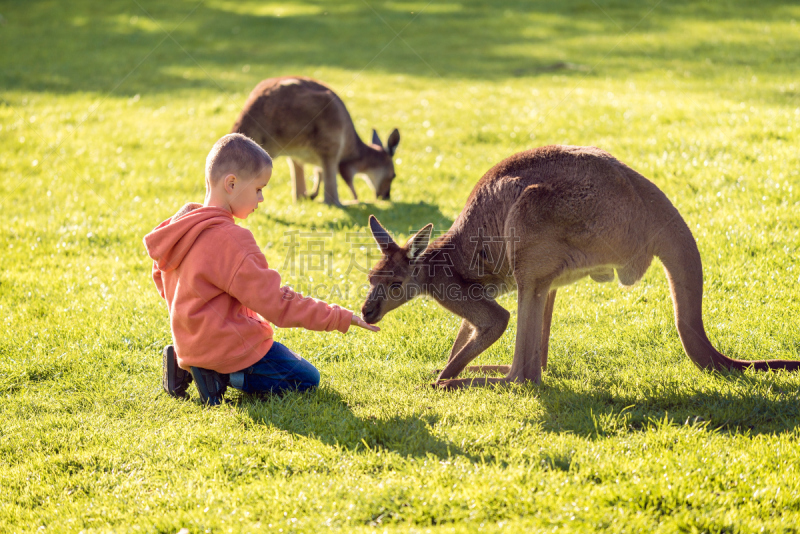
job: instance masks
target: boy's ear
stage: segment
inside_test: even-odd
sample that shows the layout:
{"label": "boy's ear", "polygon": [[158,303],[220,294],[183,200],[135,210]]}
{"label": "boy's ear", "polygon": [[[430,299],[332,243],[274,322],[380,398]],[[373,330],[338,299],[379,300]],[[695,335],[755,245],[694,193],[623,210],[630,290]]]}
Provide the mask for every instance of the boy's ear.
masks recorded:
{"label": "boy's ear", "polygon": [[228,194],[232,194],[235,189],[234,187],[237,181],[235,174],[227,174],[223,179],[223,185],[225,190]]}

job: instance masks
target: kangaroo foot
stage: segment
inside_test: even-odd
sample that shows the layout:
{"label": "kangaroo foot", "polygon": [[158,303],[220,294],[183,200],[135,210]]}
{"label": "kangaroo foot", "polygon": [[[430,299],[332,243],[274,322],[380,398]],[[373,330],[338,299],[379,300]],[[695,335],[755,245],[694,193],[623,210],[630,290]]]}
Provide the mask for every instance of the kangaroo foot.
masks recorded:
{"label": "kangaroo foot", "polygon": [[471,366],[467,367],[468,372],[485,373],[501,373],[505,374],[509,373],[511,365],[481,365],[479,366]]}
{"label": "kangaroo foot", "polygon": [[330,206],[340,208],[344,208],[344,206],[342,202],[337,198],[338,199],[328,199],[324,200],[324,203],[329,205]]}
{"label": "kangaroo foot", "polygon": [[482,377],[455,379],[440,380],[430,386],[438,389],[451,390],[462,389],[472,387],[478,387],[495,386],[503,384],[519,383],[522,384],[533,384],[538,385],[536,381],[528,379],[522,379],[506,376],[498,378],[488,377]]}
{"label": "kangaroo foot", "polygon": [[[467,372],[482,373],[500,373],[507,374],[510,370],[510,365],[481,365],[479,366],[469,366],[465,369]],[[431,372],[437,376],[441,373],[441,369],[436,369]]]}
{"label": "kangaroo foot", "polygon": [[471,387],[480,387],[491,386],[504,383],[510,383],[511,381],[504,377],[502,378],[495,378],[478,377],[474,378],[454,379],[445,380],[441,380],[433,384],[432,387],[450,391],[459,389],[463,389]]}

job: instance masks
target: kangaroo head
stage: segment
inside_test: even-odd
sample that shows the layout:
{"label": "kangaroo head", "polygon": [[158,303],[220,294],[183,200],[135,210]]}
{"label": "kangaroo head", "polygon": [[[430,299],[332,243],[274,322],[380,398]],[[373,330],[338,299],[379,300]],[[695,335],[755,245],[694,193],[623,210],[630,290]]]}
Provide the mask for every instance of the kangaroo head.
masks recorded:
{"label": "kangaroo head", "polygon": [[361,311],[364,319],[370,323],[376,323],[387,313],[420,294],[421,289],[416,279],[417,271],[415,263],[427,246],[433,229],[432,224],[428,224],[408,240],[404,246],[397,245],[386,230],[372,214],[369,219],[370,229],[383,255],[381,259],[369,274],[370,289]]}
{"label": "kangaroo head", "polygon": [[398,130],[394,129],[391,133],[387,141],[387,146],[384,147],[376,131],[374,129],[371,144],[372,145],[368,145],[369,153],[360,172],[366,174],[376,193],[376,198],[386,200],[390,199],[390,192],[391,184],[396,175],[393,162],[393,158],[400,140],[400,135]]}

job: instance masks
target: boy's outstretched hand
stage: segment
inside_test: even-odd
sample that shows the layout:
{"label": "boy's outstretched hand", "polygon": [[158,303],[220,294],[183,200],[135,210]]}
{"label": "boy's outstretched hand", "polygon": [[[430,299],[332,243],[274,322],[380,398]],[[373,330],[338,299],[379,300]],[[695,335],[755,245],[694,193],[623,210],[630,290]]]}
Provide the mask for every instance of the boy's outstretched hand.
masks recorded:
{"label": "boy's outstretched hand", "polygon": [[380,328],[374,325],[370,324],[365,321],[358,315],[354,314],[351,320],[351,324],[368,330],[376,332],[380,330]]}

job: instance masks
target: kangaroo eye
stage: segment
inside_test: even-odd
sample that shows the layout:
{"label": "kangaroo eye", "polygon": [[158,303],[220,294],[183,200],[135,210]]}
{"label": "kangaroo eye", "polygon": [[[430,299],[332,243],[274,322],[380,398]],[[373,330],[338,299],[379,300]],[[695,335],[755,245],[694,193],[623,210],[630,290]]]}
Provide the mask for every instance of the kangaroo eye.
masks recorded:
{"label": "kangaroo eye", "polygon": [[390,290],[396,290],[401,288],[402,287],[402,283],[400,282],[394,282],[389,285]]}

